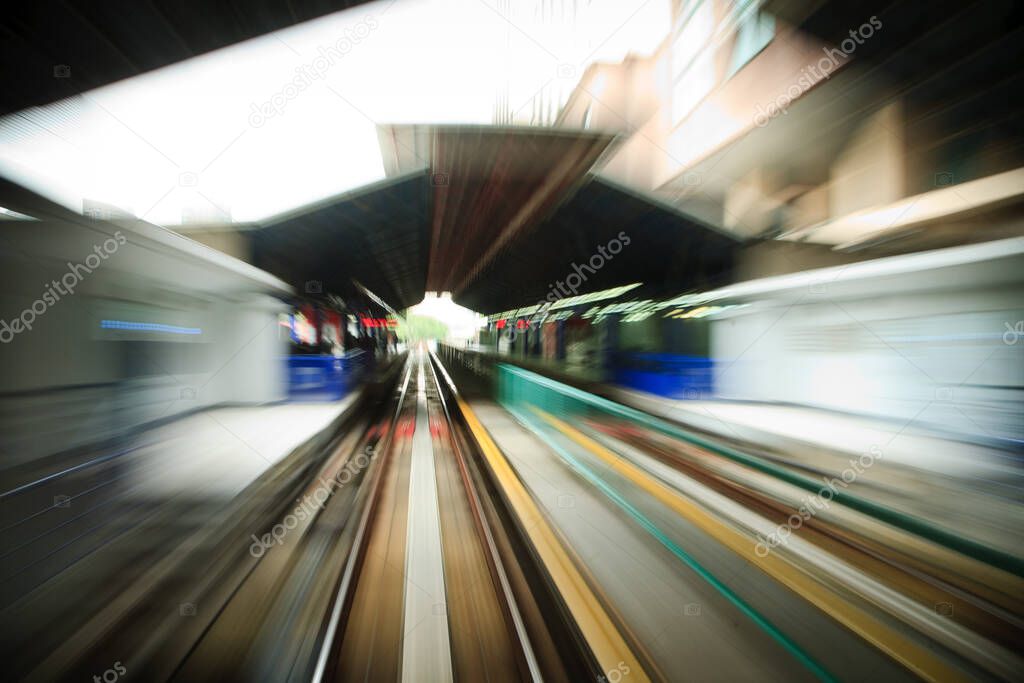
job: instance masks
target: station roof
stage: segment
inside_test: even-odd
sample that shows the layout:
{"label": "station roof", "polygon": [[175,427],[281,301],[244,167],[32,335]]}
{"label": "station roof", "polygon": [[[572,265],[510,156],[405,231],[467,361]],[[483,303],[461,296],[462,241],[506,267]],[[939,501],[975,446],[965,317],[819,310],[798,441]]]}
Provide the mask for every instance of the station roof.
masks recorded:
{"label": "station roof", "polygon": [[100,220],[81,215],[5,179],[0,178],[0,204],[26,216],[27,220],[0,219],[0,240],[5,256],[24,258],[24,253],[44,253],[58,262],[79,261],[104,239],[121,231],[129,241],[119,248],[126,254],[108,267],[119,271],[126,277],[143,276],[152,281],[183,284],[184,290],[208,292],[231,297],[258,292],[284,298],[292,295],[292,287],[277,277],[251,264],[195,241],[182,234],[133,217]]}
{"label": "station roof", "polygon": [[252,240],[254,265],[269,271],[291,283],[302,293],[319,294],[319,290],[351,296],[357,293],[355,282],[359,282],[397,310],[417,304],[425,297],[428,249],[427,221],[430,209],[428,176],[420,170],[331,198],[265,222],[262,227],[248,232]]}
{"label": "station roof", "polygon": [[[419,304],[427,291],[451,292],[456,303],[486,314],[537,303],[552,295],[560,299],[639,282],[649,295],[707,289],[724,284],[730,274],[736,239],[675,209],[589,173],[589,169],[614,140],[608,135],[584,131],[478,126],[394,127],[381,129],[397,144],[383,146],[386,170],[392,177],[254,224],[221,228],[243,230],[251,243],[252,264],[290,284],[299,295],[339,294],[344,298],[362,299],[366,288],[395,310]],[[8,209],[39,218],[81,222],[83,217],[10,181],[0,179],[0,198]]]}
{"label": "station roof", "polygon": [[[419,304],[427,291],[451,291],[455,302],[483,313],[492,313],[543,301],[550,293],[564,299],[567,290],[551,289],[576,271],[582,281],[565,283],[576,296],[640,281],[649,295],[712,288],[727,281],[737,241],[723,232],[649,198],[590,174],[588,169],[610,140],[583,133],[472,127],[463,131],[442,131],[441,155],[425,154],[433,163],[258,223],[224,229],[243,229],[252,246],[252,264],[291,285],[300,296],[332,292],[347,298],[364,298],[363,286],[396,310]],[[0,200],[9,209],[42,219],[81,222],[83,217],[10,181],[0,179]],[[448,169],[446,186],[435,176],[442,165]]]}
{"label": "station roof", "polygon": [[644,283],[646,292],[653,293],[699,289],[723,283],[729,277],[736,240],[710,226],[599,177],[590,175],[576,193],[533,231],[516,242],[501,259],[489,264],[470,285],[454,296],[457,303],[486,314],[543,301],[550,295],[560,299],[565,295],[556,283],[565,281],[574,273],[586,279],[575,293],[583,294],[639,282]]}
{"label": "station roof", "polygon": [[386,125],[377,128],[387,175],[427,168],[430,178],[431,212],[429,220],[430,256],[427,277],[427,290],[452,292],[456,297],[519,238],[531,232],[549,211],[570,196],[583,182],[588,171],[614,140],[611,134],[589,131],[568,131],[559,129],[466,125]]}
{"label": "station roof", "polygon": [[282,277],[301,291],[307,281],[339,294],[351,293],[355,279],[398,310],[419,302],[427,291],[451,291],[455,302],[486,314],[534,303],[550,295],[568,297],[556,284],[577,273],[567,286],[582,294],[642,281],[648,291],[674,292],[718,286],[728,278],[736,241],[731,236],[674,209],[587,172],[612,139],[592,132],[525,128],[426,126],[381,128],[386,170],[393,178],[275,219],[250,232],[254,245],[254,263]]}

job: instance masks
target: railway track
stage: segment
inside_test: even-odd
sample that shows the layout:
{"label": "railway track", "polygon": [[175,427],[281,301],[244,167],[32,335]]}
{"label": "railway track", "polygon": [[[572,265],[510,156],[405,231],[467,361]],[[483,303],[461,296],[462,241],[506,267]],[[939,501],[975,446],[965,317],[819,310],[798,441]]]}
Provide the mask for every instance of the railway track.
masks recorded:
{"label": "railway track", "polygon": [[[188,518],[186,505],[149,510],[135,525],[102,530],[108,554],[95,551],[22,594],[5,597],[4,615],[9,625],[58,596],[70,596],[72,618],[51,633],[31,628],[4,641],[13,678],[33,681],[88,677],[117,663],[146,680],[405,681],[532,681],[621,680],[666,680],[679,674],[679,664],[647,649],[642,609],[628,603],[631,593],[611,585],[607,567],[597,573],[589,554],[543,504],[522,470],[523,460],[501,450],[436,356],[419,348],[378,378],[329,434],[308,443],[268,470],[211,521],[182,523],[176,533],[167,532],[167,520]],[[632,518],[670,552],[646,558],[672,568],[676,591],[695,585],[676,559],[715,587],[704,599],[725,612],[748,620],[731,637],[771,656],[778,669],[831,681],[835,671],[770,621],[750,599],[750,587],[736,591],[707,571],[697,556],[746,560],[730,566],[784,586],[803,611],[822,611],[836,621],[828,637],[859,644],[922,678],[942,681],[965,673],[1011,679],[1017,665],[1021,604],[1013,577],[992,577],[969,558],[943,562],[944,549],[901,544],[895,535],[840,509],[806,519],[793,542],[760,557],[749,539],[789,519],[799,495],[767,475],[625,420],[551,414],[537,407],[517,416],[551,448],[546,466],[573,471],[590,494],[619,512],[620,533],[626,533]],[[112,459],[103,459],[82,485],[81,499],[100,512],[118,504],[99,494],[122,474]],[[684,521],[722,547],[698,556],[678,543],[673,518]],[[49,479],[11,494],[46,498]],[[930,619],[928,606],[950,604],[955,618]],[[15,525],[9,529],[22,544],[30,532]],[[667,623],[664,609],[648,620]]]}
{"label": "railway track", "polygon": [[[507,486],[482,457],[457,408],[454,386],[428,353],[419,350],[370,389],[327,440],[300,449],[270,469],[214,519],[173,538],[163,553],[153,551],[129,579],[127,566],[105,567],[107,580],[115,582],[103,602],[83,601],[92,611],[80,614],[55,638],[9,653],[15,678],[38,681],[90,676],[118,662],[133,674],[151,680],[276,680],[280,681],[405,680],[569,681],[600,676],[604,667],[534,541],[536,519],[525,520],[509,500]],[[15,617],[39,604],[56,585],[51,579],[21,601],[13,599],[7,613]],[[74,563],[62,577],[72,592],[78,576]],[[161,509],[155,514],[166,518],[182,510]]]}
{"label": "railway track", "polygon": [[314,680],[406,680],[566,681],[602,675],[601,667],[542,560],[537,557],[518,511],[509,507],[502,483],[479,456],[474,438],[468,434],[453,403],[454,388],[435,359],[424,353],[409,367],[389,457],[381,462],[379,478],[373,483],[377,502],[365,519],[365,532],[352,562],[351,580],[339,586],[328,634],[324,640]]}
{"label": "railway track", "polygon": [[[932,681],[965,677],[1013,680],[1024,663],[1017,652],[1022,633],[1021,580],[1013,573],[882,520],[836,501],[803,514],[799,511],[811,506],[805,491],[739,458],[724,457],[716,450],[652,427],[644,421],[587,409],[577,390],[566,388],[560,404],[560,386],[543,379],[529,402],[518,399],[504,404],[526,428],[538,436],[576,474],[604,494],[683,562],[749,611],[751,607],[725,582],[705,570],[689,551],[674,541],[676,522],[656,521],[659,513],[648,501],[655,500],[665,509],[793,592],[795,597],[830,615],[835,621],[915,675]],[[765,619],[766,629],[799,659],[806,660],[807,650]],[[818,662],[805,661],[815,676],[829,678],[836,675]],[[767,545],[764,539],[784,526],[784,543]],[[547,406],[558,405],[557,416]]]}

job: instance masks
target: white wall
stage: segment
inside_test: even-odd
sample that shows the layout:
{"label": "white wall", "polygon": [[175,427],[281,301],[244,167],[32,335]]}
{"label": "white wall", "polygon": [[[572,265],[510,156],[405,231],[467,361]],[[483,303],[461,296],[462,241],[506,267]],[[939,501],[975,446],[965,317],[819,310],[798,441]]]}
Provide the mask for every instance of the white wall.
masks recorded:
{"label": "white wall", "polygon": [[[38,457],[123,434],[129,429],[196,409],[224,403],[268,403],[286,398],[286,379],[283,358],[287,353],[287,338],[278,329],[277,316],[287,305],[267,293],[267,289],[222,265],[164,245],[112,224],[89,225],[21,223],[3,225],[5,242],[0,258],[3,286],[0,290],[0,319],[11,322],[69,272],[68,262],[80,263],[118,228],[127,241],[77,284],[73,294],[62,296],[37,317],[31,329],[19,332],[0,346],[0,469]],[[157,332],[122,332],[100,329],[101,319],[158,323],[200,329],[202,334],[186,335]]]}
{"label": "white wall", "polygon": [[712,322],[712,353],[717,362],[716,391],[721,398],[796,403],[904,421],[915,420],[975,437],[1024,438],[1024,336],[1014,344],[1004,343],[1004,333],[1024,317],[1024,265],[1019,257],[1006,261],[974,264],[922,275],[895,276],[854,287],[786,290],[760,299],[750,297],[747,307]]}

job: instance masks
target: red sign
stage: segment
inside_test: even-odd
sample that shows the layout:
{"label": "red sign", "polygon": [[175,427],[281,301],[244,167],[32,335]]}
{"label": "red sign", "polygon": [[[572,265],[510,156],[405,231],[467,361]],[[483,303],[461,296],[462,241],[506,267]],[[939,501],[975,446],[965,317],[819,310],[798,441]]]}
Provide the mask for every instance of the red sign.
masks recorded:
{"label": "red sign", "polygon": [[362,325],[367,328],[393,328],[397,326],[397,320],[389,318],[375,318],[365,317],[361,319]]}

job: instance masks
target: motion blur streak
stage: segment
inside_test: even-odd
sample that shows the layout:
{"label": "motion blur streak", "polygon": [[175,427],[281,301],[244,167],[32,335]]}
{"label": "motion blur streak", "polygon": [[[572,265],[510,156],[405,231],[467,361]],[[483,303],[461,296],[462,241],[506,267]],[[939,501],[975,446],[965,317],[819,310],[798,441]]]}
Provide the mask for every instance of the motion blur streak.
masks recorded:
{"label": "motion blur streak", "polygon": [[470,407],[459,398],[459,406],[481,450],[511,501],[522,524],[531,530],[532,539],[547,569],[599,661],[605,671],[614,669],[623,661],[643,680],[643,671],[610,618],[600,607],[600,602],[592,593],[544,519],[543,515],[521,484],[505,458],[483,428]]}
{"label": "motion blur streak", "polygon": [[286,4],[268,0],[10,0],[0,15],[0,651],[7,681],[553,682],[728,681],[1013,681],[1024,671],[1024,2],[1009,0],[324,0]]}
{"label": "motion blur streak", "polygon": [[[833,615],[845,625],[928,680],[954,680],[957,674],[927,651],[870,618],[867,614],[840,600],[806,579],[779,559],[771,556],[759,558],[747,540],[712,517],[597,443],[553,416],[538,410],[539,415],[558,429],[681,515],[690,520],[728,547],[794,590],[797,594]],[[831,676],[759,615],[752,612],[748,606],[737,601],[738,606],[767,629],[822,679],[833,680]],[[680,548],[673,551],[685,562],[702,574],[707,573],[684,554]],[[648,520],[641,521],[657,535],[657,531]],[[718,583],[714,577],[707,575],[708,580]],[[728,591],[723,585],[719,590]]]}

